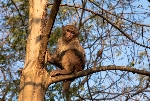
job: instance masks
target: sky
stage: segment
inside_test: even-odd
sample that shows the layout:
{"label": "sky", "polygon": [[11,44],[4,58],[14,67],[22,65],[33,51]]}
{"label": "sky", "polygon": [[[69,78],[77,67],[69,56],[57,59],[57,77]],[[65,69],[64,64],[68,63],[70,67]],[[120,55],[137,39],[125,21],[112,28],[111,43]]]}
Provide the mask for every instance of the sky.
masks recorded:
{"label": "sky", "polygon": [[[138,11],[141,12],[142,11],[142,13],[144,9],[147,9],[149,9],[145,11],[149,11],[150,14],[150,8],[147,6],[150,6],[150,3],[146,0],[139,0],[139,2],[137,2],[133,5],[137,6],[138,5],[142,5],[143,7],[144,8],[143,10],[140,10]],[[115,63],[118,65],[127,65],[128,63],[129,62],[125,60],[121,63],[117,61],[119,60],[115,60]],[[143,21],[145,21],[144,24],[149,24],[150,26],[150,17],[145,20]],[[2,37],[3,33],[0,32],[0,40]],[[0,21],[1,19],[1,14],[0,16]],[[108,61],[108,63],[107,66],[109,63]],[[122,56],[121,55],[121,57],[122,57]]]}

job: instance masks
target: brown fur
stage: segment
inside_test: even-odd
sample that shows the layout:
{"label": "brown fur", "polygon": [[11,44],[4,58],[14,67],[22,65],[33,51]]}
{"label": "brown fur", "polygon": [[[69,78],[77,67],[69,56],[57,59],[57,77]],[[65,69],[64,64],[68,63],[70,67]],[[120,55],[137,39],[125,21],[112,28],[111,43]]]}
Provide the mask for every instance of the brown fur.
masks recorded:
{"label": "brown fur", "polygon": [[[84,69],[85,61],[85,52],[81,45],[80,45],[79,41],[77,37],[78,37],[79,33],[77,29],[74,25],[69,25],[62,27],[62,35],[58,40],[57,47],[54,53],[50,55],[49,53],[48,56],[48,62],[57,66],[62,70],[55,70],[50,73],[50,76],[54,76],[62,74],[62,75],[74,73],[72,72],[76,71],[80,71]],[[64,81],[63,86],[63,93],[66,95],[70,87],[71,82],[75,79],[71,79],[73,80],[68,80]],[[71,32],[68,35],[70,35],[69,37],[67,36],[67,32]]]}

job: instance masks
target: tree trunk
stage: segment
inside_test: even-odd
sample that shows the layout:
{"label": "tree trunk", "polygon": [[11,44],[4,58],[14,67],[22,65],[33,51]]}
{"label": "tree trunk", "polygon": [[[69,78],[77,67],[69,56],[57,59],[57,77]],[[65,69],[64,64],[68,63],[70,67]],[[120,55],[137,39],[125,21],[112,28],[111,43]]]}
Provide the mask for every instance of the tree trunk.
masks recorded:
{"label": "tree trunk", "polygon": [[26,58],[24,68],[20,76],[20,88],[19,101],[44,101],[44,96],[47,88],[49,84],[47,82],[47,78],[48,80],[49,76],[43,65],[40,63],[39,58],[38,58],[41,53],[42,48],[41,41],[42,30],[41,30],[43,26],[42,25],[42,21],[43,13],[45,9],[47,2],[47,0],[30,0],[29,5],[30,3],[29,12],[29,34],[27,42],[26,53]]}
{"label": "tree trunk", "polygon": [[[20,92],[18,101],[44,101],[44,97],[46,90],[48,86],[48,82],[47,84],[46,79],[50,79],[47,77],[49,76],[46,71],[43,70],[45,69],[40,68],[42,69],[38,69],[42,66],[38,66],[38,62],[37,61],[34,61],[33,65],[32,63],[32,67],[30,66],[31,67],[27,67],[23,70],[20,80],[21,78],[20,83]],[[31,70],[27,70],[26,68],[32,68]]]}
{"label": "tree trunk", "polygon": [[46,16],[47,0],[30,0],[29,3],[29,24],[28,31],[29,29],[29,34],[27,42],[26,51],[26,58],[24,68],[20,76],[20,92],[19,96],[18,101],[44,101],[44,96],[47,89],[50,84],[54,82],[56,82],[59,80],[56,78],[51,78],[48,73],[45,69],[44,63],[45,59],[45,54],[47,47],[48,40],[50,35],[49,33],[51,32],[57,13],[58,12],[61,1],[62,0],[55,0],[51,11],[48,20],[46,24]]}

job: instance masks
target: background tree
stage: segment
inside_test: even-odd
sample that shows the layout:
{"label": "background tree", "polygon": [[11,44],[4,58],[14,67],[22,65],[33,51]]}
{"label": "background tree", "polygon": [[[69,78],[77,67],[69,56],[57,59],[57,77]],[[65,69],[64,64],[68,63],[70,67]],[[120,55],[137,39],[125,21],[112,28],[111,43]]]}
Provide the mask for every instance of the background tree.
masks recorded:
{"label": "background tree", "polygon": [[[38,1],[40,0],[33,0],[33,2],[26,0],[7,0],[3,1],[0,1],[0,21],[1,19],[0,28],[0,92],[1,100],[13,100],[18,99],[19,91],[19,83],[22,85],[26,83],[26,85],[20,87],[20,91],[28,92],[28,94],[24,94],[23,98],[25,97],[32,101],[37,100],[38,97],[42,99],[37,101],[43,100],[45,94],[45,100],[63,100],[61,92],[61,83],[52,84],[53,82],[57,82],[65,79],[75,77],[74,75],[58,76],[57,81],[56,81],[56,77],[50,79],[48,74],[54,67],[53,66],[44,64],[44,52],[48,46],[49,51],[53,51],[56,45],[56,42],[61,33],[61,26],[68,24],[76,24],[81,34],[80,39],[81,45],[85,48],[87,57],[86,70],[76,74],[76,77],[85,76],[79,78],[74,82],[72,84],[71,92],[72,100],[127,100],[150,100],[149,91],[149,71],[150,67],[149,44],[149,27],[148,23],[149,19],[149,6],[148,1],[143,1],[129,0],[125,1],[119,0],[120,1],[108,0],[84,0],[62,1],[60,7],[59,4],[53,5],[53,1],[49,0],[47,3],[46,0]],[[25,79],[21,77],[21,83],[19,80],[19,76],[17,70],[24,67],[23,74],[24,75],[28,74]],[[49,41],[47,45],[45,39],[48,40],[48,37],[43,36],[43,34],[48,34],[51,33]],[[59,9],[56,18],[51,16],[59,7]],[[33,79],[28,79],[28,77],[33,77]],[[27,49],[26,46],[26,42],[28,41]],[[22,82],[23,80],[28,80],[23,83]],[[54,18],[56,23],[53,24]],[[48,87],[48,89],[44,88],[41,87]],[[58,3],[59,0],[54,1]],[[30,94],[33,92],[34,90],[34,94]],[[25,54],[26,56],[26,62],[25,59]],[[39,9],[35,10],[32,9]]]}

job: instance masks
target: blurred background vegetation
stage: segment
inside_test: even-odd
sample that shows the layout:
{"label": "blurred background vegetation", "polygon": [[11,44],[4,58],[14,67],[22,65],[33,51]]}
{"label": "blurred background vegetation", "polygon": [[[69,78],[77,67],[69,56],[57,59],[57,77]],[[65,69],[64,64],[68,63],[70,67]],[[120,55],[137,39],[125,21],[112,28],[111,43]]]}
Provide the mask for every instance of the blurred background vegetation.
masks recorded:
{"label": "blurred background vegetation", "polygon": [[[128,66],[132,68],[138,68],[138,69],[150,71],[150,27],[149,23],[150,19],[150,4],[148,1],[136,0],[63,0],[58,14],[56,18],[55,22],[51,36],[49,40],[48,48],[52,53],[55,48],[57,40],[61,34],[61,26],[68,24],[72,24],[76,25],[80,32],[79,38],[82,45],[86,51],[86,55],[87,61],[85,68],[86,69],[94,67],[105,66],[109,65]],[[25,55],[27,38],[29,34],[28,31],[28,17],[29,9],[28,11],[29,4],[29,0],[1,0],[0,3],[0,97],[2,101],[17,101],[18,96],[19,92],[19,74],[18,69],[24,67]],[[72,84],[71,90],[72,100],[99,100],[126,101],[130,99],[130,101],[150,101],[150,96],[149,94],[150,90],[149,77],[143,75],[137,74],[133,74],[129,72],[121,71],[118,70],[114,71],[109,70],[92,74],[85,77],[81,77],[74,82]],[[61,83],[57,83],[50,86],[47,91],[45,97],[45,101],[58,101],[62,100]],[[53,0],[48,0],[48,4],[47,13],[49,14],[52,6]],[[47,69],[50,71],[56,67],[48,65]],[[97,53],[103,48],[103,53],[101,57]],[[120,32],[123,31],[124,33]]]}

